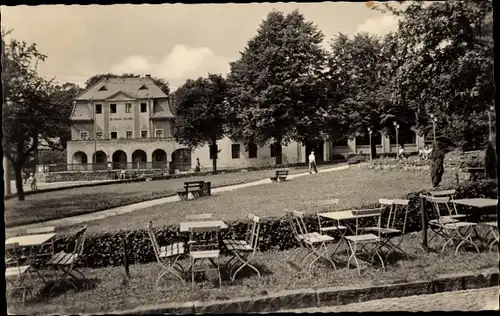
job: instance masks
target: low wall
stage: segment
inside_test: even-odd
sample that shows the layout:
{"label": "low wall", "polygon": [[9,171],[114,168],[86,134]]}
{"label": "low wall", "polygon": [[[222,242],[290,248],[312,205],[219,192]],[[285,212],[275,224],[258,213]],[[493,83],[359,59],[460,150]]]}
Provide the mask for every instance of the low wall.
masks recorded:
{"label": "low wall", "polygon": [[40,182],[45,182],[49,183],[58,182],[84,181],[103,180],[114,180],[116,172],[102,171],[70,171],[66,172],[56,172],[45,174],[37,174],[37,180]]}

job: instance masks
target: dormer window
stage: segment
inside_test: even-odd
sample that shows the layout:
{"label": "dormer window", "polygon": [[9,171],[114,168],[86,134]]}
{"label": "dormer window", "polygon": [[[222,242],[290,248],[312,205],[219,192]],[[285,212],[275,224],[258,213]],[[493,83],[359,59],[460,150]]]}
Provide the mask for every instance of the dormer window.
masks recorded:
{"label": "dormer window", "polygon": [[98,88],[98,91],[107,91],[108,90],[106,86],[102,86],[99,90]]}
{"label": "dormer window", "polygon": [[147,85],[143,85],[138,89],[141,90],[147,90],[149,89],[145,86]]}

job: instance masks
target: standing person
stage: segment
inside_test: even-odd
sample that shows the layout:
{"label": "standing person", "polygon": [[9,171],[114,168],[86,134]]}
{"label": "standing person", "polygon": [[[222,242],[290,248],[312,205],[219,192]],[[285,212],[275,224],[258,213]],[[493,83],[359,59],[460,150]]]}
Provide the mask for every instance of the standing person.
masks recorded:
{"label": "standing person", "polygon": [[312,150],[308,158],[309,160],[309,173],[312,174],[312,169],[314,169],[315,173],[318,173],[316,166],[314,150],[313,152]]}
{"label": "standing person", "polygon": [[196,158],[197,163],[196,164],[195,168],[195,172],[200,172],[201,170],[201,165],[199,159],[200,158]]}
{"label": "standing person", "polygon": [[30,178],[29,176],[28,182],[32,191],[36,191],[38,189],[37,186],[37,182],[35,177],[33,173],[30,173]]}
{"label": "standing person", "polygon": [[401,146],[403,145],[399,145],[398,154],[398,158],[405,158],[405,152],[403,147]]}

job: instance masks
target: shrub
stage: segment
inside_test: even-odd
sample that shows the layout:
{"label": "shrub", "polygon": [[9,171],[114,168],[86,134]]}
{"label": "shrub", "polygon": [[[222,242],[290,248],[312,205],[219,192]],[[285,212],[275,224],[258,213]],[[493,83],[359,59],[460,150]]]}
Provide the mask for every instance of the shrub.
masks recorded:
{"label": "shrub", "polygon": [[[95,268],[109,266],[123,265],[122,239],[126,238],[128,245],[128,256],[130,264],[156,261],[150,240],[146,228],[130,231],[121,231],[105,233],[88,233],[84,251],[80,261],[83,266]],[[263,220],[260,231],[259,246],[260,251],[273,250],[285,250],[298,246],[289,223],[283,218],[269,218]],[[485,180],[476,182],[464,182],[457,186],[450,186],[442,189],[456,188],[456,198],[484,197],[497,198],[497,180]],[[421,230],[421,219],[419,194],[429,194],[429,190],[409,193],[403,198],[410,199],[406,231],[408,233]],[[155,228],[156,236],[160,245],[164,245],[180,241],[187,242],[188,234],[180,233],[177,225]],[[221,233],[223,239],[230,238],[245,239],[247,221],[240,220],[228,223],[229,229]],[[59,235],[55,242],[56,251],[64,250],[71,251],[74,246],[74,239],[68,235]],[[309,231],[318,231],[318,224],[316,214],[306,214],[305,221]],[[396,225],[402,227],[403,217],[399,212]],[[363,208],[378,207],[378,203],[369,205],[363,205]],[[370,221],[362,221],[361,225],[371,225]],[[431,207],[427,206],[425,211],[429,211]]]}
{"label": "shrub", "polygon": [[367,159],[366,155],[362,154],[358,154],[354,156],[352,156],[347,160],[347,164],[349,165],[354,164],[358,164],[358,163],[366,161]]}
{"label": "shrub", "polygon": [[491,179],[495,179],[496,177],[497,169],[496,171],[497,159],[495,151],[495,150],[491,141],[488,141],[488,143],[486,149],[484,161],[485,169],[485,174],[486,178]]}
{"label": "shrub", "polygon": [[444,173],[444,153],[439,147],[437,142],[435,142],[434,145],[431,160],[432,158],[431,169],[431,178],[433,186],[434,187],[438,187],[441,182],[443,173]]}

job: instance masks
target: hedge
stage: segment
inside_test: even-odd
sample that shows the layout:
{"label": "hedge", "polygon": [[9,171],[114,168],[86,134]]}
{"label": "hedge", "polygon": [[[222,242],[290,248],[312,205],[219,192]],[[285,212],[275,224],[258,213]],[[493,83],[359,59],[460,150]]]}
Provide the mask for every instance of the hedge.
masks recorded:
{"label": "hedge", "polygon": [[[126,238],[128,245],[128,258],[130,264],[156,261],[146,228],[132,231],[121,231],[106,233],[88,233],[80,263],[84,266],[92,268],[123,265],[122,239]],[[290,249],[298,246],[295,240],[290,226],[284,218],[269,218],[263,220],[260,231],[259,246],[260,251]],[[465,182],[459,185],[440,188],[445,189],[453,188],[457,190],[456,198],[481,197],[497,198],[497,183],[495,179],[476,182]],[[410,200],[407,224],[407,233],[421,231],[419,194],[429,194],[428,190],[407,194],[404,198]],[[180,241],[187,241],[188,235],[179,232],[178,225],[156,228],[155,230],[158,242],[162,245]],[[223,239],[230,238],[245,239],[247,221],[240,220],[228,223],[229,229],[221,234]],[[74,241],[71,235],[62,235],[57,238],[55,242],[56,251],[64,250],[69,252],[74,246]],[[315,214],[306,214],[305,221],[309,231],[318,231],[318,222]],[[397,219],[400,226],[404,217],[400,216]],[[364,205],[365,208],[374,207],[379,205]],[[366,222],[360,224],[367,225],[371,224]]]}

